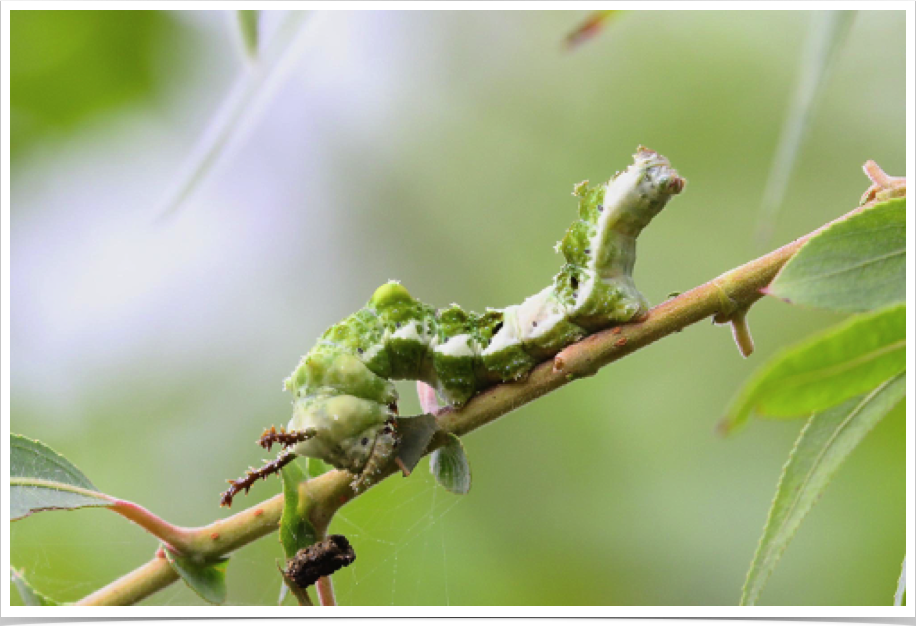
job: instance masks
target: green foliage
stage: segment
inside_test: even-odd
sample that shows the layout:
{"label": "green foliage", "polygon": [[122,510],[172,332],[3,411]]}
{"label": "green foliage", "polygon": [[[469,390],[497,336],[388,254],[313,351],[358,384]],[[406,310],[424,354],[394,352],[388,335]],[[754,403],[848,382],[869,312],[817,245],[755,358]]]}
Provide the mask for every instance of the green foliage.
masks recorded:
{"label": "green foliage", "polygon": [[99,492],[84,474],[62,456],[41,442],[18,435],[10,434],[10,510],[11,520],[21,519],[37,511],[59,509],[65,510],[86,507],[109,506],[113,503],[111,497]]}
{"label": "green foliage", "polygon": [[281,469],[281,477],[283,485],[284,504],[281,516],[279,534],[286,558],[292,558],[301,549],[309,546],[318,540],[317,532],[307,518],[304,506],[305,502],[301,500],[298,485],[307,478],[298,463],[295,461],[288,464]]}
{"label": "green foliage", "polygon": [[[284,504],[280,522],[279,537],[287,560],[294,557],[299,550],[307,547],[318,541],[317,531],[307,518],[299,492],[299,484],[309,478],[325,473],[331,467],[319,459],[306,458],[307,474],[303,471],[297,461],[293,461],[282,468],[280,473],[283,486]],[[283,603],[293,582],[287,580],[281,567],[281,574],[284,580],[281,586],[278,604]],[[303,592],[296,588],[297,597]]]}
{"label": "green foliage", "polygon": [[161,11],[48,11],[16,10],[10,12],[10,106],[11,152],[14,156],[38,140],[51,134],[64,133],[93,118],[152,97],[159,90],[165,74],[158,75],[155,70],[165,48],[174,49],[181,41],[179,24],[168,13]]}
{"label": "green foliage", "polygon": [[867,391],[905,369],[905,306],[901,305],[854,317],[796,346],[783,351],[758,371],[740,392],[722,423],[723,430],[728,431],[744,423],[752,412],[774,417],[789,417],[822,410]]}
{"label": "green foliage", "polygon": [[768,289],[769,294],[793,303],[849,312],[868,311],[905,301],[906,292],[905,270],[906,252],[906,199],[895,199],[874,206],[831,226],[813,238],[786,265]]}
{"label": "green foliage", "polygon": [[195,559],[182,556],[176,553],[167,547],[163,548],[169,563],[187,585],[204,600],[212,604],[222,604],[226,599],[227,591],[225,577],[229,558],[222,558],[211,561],[201,562]]}
{"label": "green foliage", "polygon": [[741,605],[753,605],[790,541],[808,512],[821,495],[838,468],[878,421],[904,398],[906,390],[905,374],[901,373],[880,385],[868,394],[849,400],[831,409],[813,416],[803,429],[783,470],[758,549],[748,573],[741,600]]}
{"label": "green foliage", "polygon": [[258,29],[260,12],[256,10],[237,10],[238,24],[243,45],[246,55],[251,59],[256,59],[258,52],[259,33]]}
{"label": "green foliage", "polygon": [[432,452],[430,460],[430,469],[437,482],[450,492],[460,495],[468,493],[471,486],[471,470],[463,446],[459,438],[452,434],[448,434],[448,444]]}
{"label": "green foliage", "polygon": [[877,422],[905,397],[906,307],[906,202],[904,197],[879,203],[831,226],[810,239],[786,265],[765,292],[788,302],[846,312],[865,312],[771,359],[743,388],[722,424],[726,431],[746,421],[751,412],[782,417],[816,411],[800,434],[781,476],[758,549],[751,564],[740,603],[753,606],[795,532],[836,471]]}

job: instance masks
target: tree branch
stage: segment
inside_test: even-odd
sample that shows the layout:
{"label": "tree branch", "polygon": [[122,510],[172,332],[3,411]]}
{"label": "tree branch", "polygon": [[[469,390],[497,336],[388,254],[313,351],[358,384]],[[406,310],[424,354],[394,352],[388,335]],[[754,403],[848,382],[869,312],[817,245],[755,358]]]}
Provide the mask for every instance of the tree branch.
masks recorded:
{"label": "tree branch", "polygon": [[[479,394],[461,408],[446,407],[435,414],[441,430],[427,449],[427,454],[444,444],[446,434],[464,435],[578,378],[594,375],[599,369],[687,326],[721,313],[731,315],[736,310],[746,310],[762,297],[761,289],[767,286],[784,265],[810,237],[829,225],[847,218],[870,205],[865,205],[770,253],[723,274],[716,278],[657,306],[642,320],[596,333],[568,347],[551,360],[538,365],[522,382],[497,385]],[[284,500],[280,494],[246,510],[203,527],[179,529],[182,549],[205,559],[219,557],[277,530]],[[133,604],[178,580],[178,576],[158,552],[153,560],[80,601],[76,605],[100,605]],[[351,475],[337,469],[300,484],[300,497],[307,505],[310,520],[316,529],[326,529],[337,509],[356,496],[350,487]],[[732,310],[724,310],[726,302]]]}

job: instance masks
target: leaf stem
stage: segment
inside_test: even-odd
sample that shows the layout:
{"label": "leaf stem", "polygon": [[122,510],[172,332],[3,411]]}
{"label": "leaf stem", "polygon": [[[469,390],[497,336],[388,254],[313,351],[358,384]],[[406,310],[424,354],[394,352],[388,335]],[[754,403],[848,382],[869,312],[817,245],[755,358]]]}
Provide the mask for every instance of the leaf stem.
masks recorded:
{"label": "leaf stem", "polygon": [[140,526],[167,544],[177,553],[193,552],[193,547],[190,541],[190,535],[187,529],[173,525],[141,506],[132,502],[124,500],[116,500],[109,508]]}

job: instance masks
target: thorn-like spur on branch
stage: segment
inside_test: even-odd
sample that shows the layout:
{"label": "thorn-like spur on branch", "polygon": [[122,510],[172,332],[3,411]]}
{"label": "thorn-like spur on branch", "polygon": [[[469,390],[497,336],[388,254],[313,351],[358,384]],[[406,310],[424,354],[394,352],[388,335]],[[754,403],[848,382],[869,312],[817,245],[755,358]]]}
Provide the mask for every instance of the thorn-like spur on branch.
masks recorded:
{"label": "thorn-like spur on branch", "polygon": [[860,200],[860,204],[864,204],[876,200],[880,201],[906,196],[906,177],[901,177],[889,176],[883,170],[875,161],[869,160],[863,166],[863,170],[873,184],[867,190]]}
{"label": "thorn-like spur on branch", "polygon": [[247,494],[250,488],[257,480],[266,478],[274,474],[278,474],[280,469],[291,462],[297,456],[289,450],[282,452],[278,458],[270,462],[258,469],[250,468],[244,477],[234,480],[228,480],[230,488],[221,494],[220,507],[231,507],[233,497],[243,490]]}
{"label": "thorn-like spur on branch", "polygon": [[274,426],[265,430],[257,442],[262,447],[269,451],[274,443],[280,444],[284,448],[288,448],[300,442],[308,440],[316,435],[316,431],[312,428],[308,428],[301,431],[287,431],[282,426],[279,431]]}
{"label": "thorn-like spur on branch", "polygon": [[748,311],[753,302],[748,302],[742,305],[728,295],[728,291],[733,289],[734,285],[730,285],[728,280],[725,280],[721,277],[711,283],[715,289],[719,305],[719,310],[713,317],[713,323],[717,325],[731,325],[734,339],[740,353],[744,358],[748,358],[754,351],[754,344],[746,318]]}
{"label": "thorn-like spur on branch", "polygon": [[734,339],[740,353],[744,358],[748,358],[754,351],[754,344],[747,321],[747,314],[750,307],[739,307],[734,310],[729,312],[720,311],[713,319],[714,324],[720,325],[727,324],[731,326]]}
{"label": "thorn-like spur on branch", "polygon": [[746,318],[747,308],[738,310],[732,317],[730,321],[735,342],[740,352],[744,358],[748,358],[754,351],[754,344]]}

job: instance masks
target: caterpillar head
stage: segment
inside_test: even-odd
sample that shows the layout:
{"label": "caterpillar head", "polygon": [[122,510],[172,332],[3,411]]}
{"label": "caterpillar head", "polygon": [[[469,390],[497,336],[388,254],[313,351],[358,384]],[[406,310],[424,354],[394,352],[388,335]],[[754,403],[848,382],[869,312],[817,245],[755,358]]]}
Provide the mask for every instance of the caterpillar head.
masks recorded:
{"label": "caterpillar head", "polygon": [[394,446],[385,438],[387,423],[394,417],[388,406],[350,395],[318,395],[299,399],[295,402],[293,416],[287,429],[291,431],[314,430],[315,436],[299,443],[291,450],[297,455],[320,459],[340,469],[345,469],[357,475],[362,474],[373,458],[379,464],[378,454],[384,453],[389,459]]}
{"label": "caterpillar head", "polygon": [[635,236],[662,210],[669,199],[682,191],[686,183],[671,166],[667,158],[641,145],[634,156],[634,162],[623,172],[618,174],[608,182],[603,202],[604,206],[612,209],[617,208],[615,212],[615,229]]}

